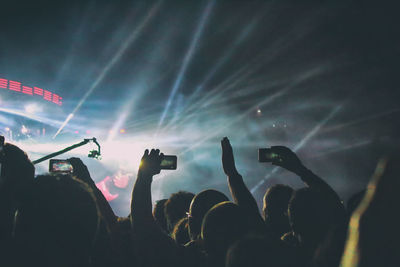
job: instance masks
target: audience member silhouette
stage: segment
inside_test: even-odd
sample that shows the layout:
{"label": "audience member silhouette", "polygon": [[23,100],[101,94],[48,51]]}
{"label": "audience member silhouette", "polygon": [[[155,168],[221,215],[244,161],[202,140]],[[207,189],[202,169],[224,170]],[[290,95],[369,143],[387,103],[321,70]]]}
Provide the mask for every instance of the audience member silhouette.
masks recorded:
{"label": "audience member silhouette", "polygon": [[307,187],[295,190],[286,185],[278,184],[266,189],[261,213],[254,198],[236,167],[233,151],[229,138],[221,139],[222,165],[233,202],[224,194],[213,189],[208,189],[195,194],[180,190],[168,199],[158,200],[152,210],[151,186],[154,176],[161,172],[160,164],[164,156],[159,150],[146,150],[142,158],[132,193],[131,212],[127,218],[117,217],[104,197],[93,181],[88,169],[79,158],[68,159],[73,166],[73,174],[47,174],[34,177],[34,166],[25,153],[16,146],[6,143],[0,154],[1,171],[0,184],[0,246],[2,266],[152,266],[212,267],[271,266],[293,267],[298,266],[329,267],[400,266],[397,241],[400,237],[400,217],[396,212],[398,204],[395,191],[400,186],[398,176],[400,172],[398,152],[382,159],[367,189],[352,196],[349,200],[346,211],[337,193],[322,179],[306,168],[294,152],[284,146],[274,146],[270,149],[277,155],[272,162],[300,177]]}
{"label": "audience member silhouette", "polygon": [[254,216],[251,215],[249,211],[231,202],[223,202],[216,205],[206,213],[202,226],[201,235],[208,258],[208,264],[211,266],[224,266],[227,252],[229,248],[233,243],[249,234],[259,235],[264,233],[264,226],[262,220],[254,220]]}
{"label": "audience member silhouette", "polygon": [[290,187],[286,185],[279,184],[269,187],[264,195],[263,202],[263,215],[267,228],[268,232],[275,236],[279,238],[283,235],[291,230],[289,223],[288,214],[288,204],[294,190]]}
{"label": "audience member silhouette", "polygon": [[317,247],[324,239],[331,228],[335,226],[335,219],[332,210],[329,206],[330,204],[323,195],[319,192],[310,188],[303,188],[295,191],[290,201],[288,211],[290,224],[294,235],[297,239],[307,258],[307,260],[311,260]]}
{"label": "audience member silhouette", "polygon": [[186,217],[184,217],[176,223],[172,232],[171,237],[175,240],[177,244],[182,245],[184,245],[191,241],[190,240],[188,228],[188,218]]}
{"label": "audience member silhouette", "polygon": [[167,223],[164,210],[165,206],[165,202],[166,203],[168,199],[160,199],[162,200],[157,200],[154,206],[153,211],[153,217],[158,226],[166,233],[168,233]]}
{"label": "audience member silhouette", "polygon": [[202,191],[195,196],[192,201],[189,209],[188,216],[188,228],[191,241],[199,240],[201,232],[201,227],[204,217],[209,210],[215,205],[222,202],[230,200],[226,195],[218,191],[211,189],[206,190]]}
{"label": "audience member silhouette", "polygon": [[22,266],[87,266],[91,264],[95,253],[94,251],[100,222],[100,215],[93,192],[86,184],[75,179],[69,175],[43,175],[36,178],[26,199],[19,208],[17,213],[14,234],[17,248],[22,257],[17,258]]}
{"label": "audience member silhouette", "polygon": [[186,212],[189,210],[190,204],[192,200],[195,195],[192,193],[184,191],[180,191],[171,195],[165,204],[164,209],[164,213],[166,218],[167,224],[167,228],[169,233],[172,233],[173,230],[175,225],[178,221],[184,217],[186,217]]}
{"label": "audience member silhouette", "polygon": [[[0,188],[0,251],[2,251],[3,262],[5,263],[9,260],[12,260],[11,251],[12,238],[11,234],[12,232],[15,213],[21,203],[30,191],[31,183],[33,182],[35,169],[25,152],[16,146],[9,143],[5,143],[0,156],[1,167]],[[1,135],[0,138],[5,139]]]}

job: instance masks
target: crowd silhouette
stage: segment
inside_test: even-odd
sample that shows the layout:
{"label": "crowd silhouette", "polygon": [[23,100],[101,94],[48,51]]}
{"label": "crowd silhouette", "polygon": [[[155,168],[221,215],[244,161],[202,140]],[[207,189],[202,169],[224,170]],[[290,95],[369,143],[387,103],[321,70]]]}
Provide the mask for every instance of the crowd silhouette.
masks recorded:
{"label": "crowd silhouette", "polygon": [[131,198],[131,212],[126,219],[116,216],[108,203],[93,181],[87,168],[79,158],[69,158],[73,168],[73,174],[53,173],[35,176],[34,166],[25,152],[16,146],[6,142],[0,154],[1,171],[0,186],[0,266],[66,266],[123,266],[242,267],[247,266],[328,267],[400,266],[399,245],[398,241],[400,237],[397,193],[400,186],[400,168],[398,152],[382,155],[370,182],[365,190],[355,193],[345,206],[336,192],[321,178],[305,167],[295,153],[285,146],[270,147],[272,151],[280,156],[271,163],[298,175],[306,187],[296,190],[286,185],[280,184],[266,188],[261,213],[255,199],[246,185],[242,176],[236,167],[233,150],[229,138],[221,139],[222,163],[233,202],[225,194],[211,188],[197,193],[182,191],[174,193],[167,199],[157,200],[153,208],[151,190],[153,181],[161,171],[160,164],[164,156],[158,149],[146,150],[141,160]]}

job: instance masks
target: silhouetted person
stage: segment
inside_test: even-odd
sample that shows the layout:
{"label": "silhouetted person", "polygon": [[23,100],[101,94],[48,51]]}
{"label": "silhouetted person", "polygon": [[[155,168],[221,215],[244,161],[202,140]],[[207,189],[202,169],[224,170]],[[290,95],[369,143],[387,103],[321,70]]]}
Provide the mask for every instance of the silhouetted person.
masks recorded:
{"label": "silhouetted person", "polygon": [[307,261],[311,260],[316,249],[325,238],[327,234],[330,230],[338,225],[338,219],[333,211],[332,205],[325,197],[322,193],[310,188],[303,188],[295,191],[289,204],[289,219],[293,234],[297,239],[306,257]]}
{"label": "silhouetted person", "polygon": [[0,251],[2,251],[2,258],[3,263],[8,260],[7,257],[11,257],[11,249],[12,244],[11,239],[11,235],[13,227],[14,215],[17,209],[29,191],[34,178],[35,169],[25,152],[16,146],[5,142],[2,152],[0,156],[1,164],[0,191]]}
{"label": "silhouetted person", "polygon": [[218,204],[208,211],[204,219],[202,226],[202,231],[201,235],[205,250],[207,254],[209,266],[224,266],[227,252],[230,246],[235,242],[248,234],[253,234],[258,235],[263,233],[265,227],[262,220],[256,221],[249,211],[231,202],[226,201]]}
{"label": "silhouetted person", "polygon": [[190,241],[189,233],[188,228],[188,218],[186,217],[184,218],[183,218],[176,223],[172,232],[171,237],[175,240],[177,244],[184,245]]}
{"label": "silhouetted person", "polygon": [[307,261],[311,261],[313,254],[318,246],[330,229],[338,226],[344,223],[346,216],[344,207],[339,197],[336,193],[327,183],[304,166],[296,154],[286,147],[282,146],[272,146],[271,150],[277,156],[272,160],[272,164],[282,167],[298,175],[308,187],[295,191],[292,195],[289,205],[288,213],[289,217],[289,221],[292,230],[290,234],[286,234],[283,238],[293,244],[299,244],[304,251],[304,254]]}
{"label": "silhouetted person", "polygon": [[162,231],[153,218],[152,211],[151,186],[154,175],[159,174],[161,170],[160,165],[164,155],[158,150],[153,150],[150,151],[146,150],[142,158],[137,177],[132,193],[131,211],[132,229],[132,233],[135,243],[134,248],[138,266],[178,266],[182,264],[181,253],[181,247],[176,244],[174,240],[163,231]]}
{"label": "silhouetted person", "polygon": [[166,203],[168,199],[160,199],[162,200],[157,200],[154,206],[153,211],[153,217],[158,226],[166,233],[168,233],[167,223],[164,210],[165,206],[165,202]]}
{"label": "silhouetted person", "polygon": [[92,261],[93,251],[97,236],[100,222],[100,216],[92,190],[84,183],[74,179],[69,175],[49,175],[39,176],[36,178],[29,194],[19,209],[17,214],[14,233],[17,246],[20,256],[15,260],[20,262],[22,266],[90,266]]}
{"label": "silhouetted person", "polygon": [[288,217],[288,204],[294,190],[290,187],[286,185],[279,184],[269,187],[264,195],[263,202],[263,214],[264,220],[267,226],[268,232],[275,236],[279,238],[283,235],[291,230]]}
{"label": "silhouetted person", "polygon": [[193,199],[190,206],[188,217],[188,223],[189,233],[191,240],[195,241],[200,239],[201,230],[201,226],[205,215],[213,206],[219,203],[230,200],[226,195],[218,191],[212,189],[208,189],[201,192],[196,195]]}
{"label": "silhouetted person", "polygon": [[[161,173],[160,165],[163,155],[157,150],[151,150],[150,154],[147,149],[142,158],[137,177],[132,193],[131,214],[133,235],[135,242],[134,249],[138,260],[138,264],[144,266],[204,266],[204,256],[201,251],[202,247],[201,241],[192,243],[188,246],[182,246],[178,244],[158,226],[152,216],[151,185],[154,175]],[[213,190],[211,191],[204,191],[194,197],[189,210],[189,231],[197,231],[197,227],[201,227],[201,223],[204,216],[211,207],[206,207],[202,204],[213,205],[227,198],[222,193]],[[191,236],[195,237],[197,241],[199,241],[198,236],[195,232],[191,232]]]}
{"label": "silhouetted person", "polygon": [[184,217],[186,217],[186,212],[189,210],[190,204],[192,200],[195,195],[192,193],[184,191],[180,191],[172,194],[169,198],[165,204],[164,208],[164,212],[166,219],[167,223],[168,233],[172,233],[173,230],[175,225],[178,221]]}
{"label": "silhouetted person", "polygon": [[93,193],[100,213],[100,221],[98,233],[95,246],[95,253],[92,260],[94,265],[101,266],[106,266],[118,264],[118,265],[122,265],[132,253],[127,249],[125,236],[126,232],[117,221],[118,217],[114,213],[111,207],[93,180],[87,167],[80,158],[69,158],[68,160],[73,167],[73,172],[72,174],[76,179],[85,183],[89,186]]}

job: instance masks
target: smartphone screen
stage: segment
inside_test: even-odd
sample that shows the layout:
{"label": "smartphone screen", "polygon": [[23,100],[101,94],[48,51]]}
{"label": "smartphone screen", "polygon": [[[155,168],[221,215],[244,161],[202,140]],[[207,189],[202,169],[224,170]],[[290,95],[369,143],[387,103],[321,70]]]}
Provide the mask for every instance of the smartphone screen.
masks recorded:
{"label": "smartphone screen", "polygon": [[279,155],[275,153],[274,154],[270,148],[260,148],[258,151],[258,158],[259,162],[271,162],[279,158]]}
{"label": "smartphone screen", "polygon": [[160,165],[161,169],[169,170],[173,170],[177,169],[177,156],[173,155],[164,155],[164,157]]}
{"label": "smartphone screen", "polygon": [[49,168],[49,172],[57,172],[72,173],[73,169],[72,165],[66,160],[52,159],[50,161]]}

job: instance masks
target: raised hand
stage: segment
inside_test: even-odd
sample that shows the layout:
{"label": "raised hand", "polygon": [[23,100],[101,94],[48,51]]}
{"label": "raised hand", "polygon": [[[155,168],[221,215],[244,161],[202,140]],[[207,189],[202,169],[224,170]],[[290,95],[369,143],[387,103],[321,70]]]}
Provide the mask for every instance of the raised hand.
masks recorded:
{"label": "raised hand", "polygon": [[89,171],[87,167],[82,161],[81,159],[74,157],[68,159],[73,168],[73,175],[80,180],[88,184],[90,184],[94,183],[90,175]]}
{"label": "raised hand", "polygon": [[235,163],[232,147],[228,138],[224,137],[221,141],[222,153],[222,163],[224,171],[227,176],[230,176],[239,175],[239,174],[236,168]]}
{"label": "raised hand", "polygon": [[272,164],[275,165],[279,166],[297,174],[300,174],[305,168],[300,160],[295,153],[288,148],[284,146],[272,146],[271,148],[272,152],[278,155],[275,159],[272,160]]}
{"label": "raised hand", "polygon": [[160,165],[164,155],[162,152],[161,154],[159,149],[153,150],[155,149],[152,149],[149,154],[149,150],[146,149],[142,158],[141,161],[139,168],[139,173],[143,175],[152,176],[156,174],[159,174],[161,170]]}

